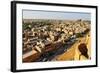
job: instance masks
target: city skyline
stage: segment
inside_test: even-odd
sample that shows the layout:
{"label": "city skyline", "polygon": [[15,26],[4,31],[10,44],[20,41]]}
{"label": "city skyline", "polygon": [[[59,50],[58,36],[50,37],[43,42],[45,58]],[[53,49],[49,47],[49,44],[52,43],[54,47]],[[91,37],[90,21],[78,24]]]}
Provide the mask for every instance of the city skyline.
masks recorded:
{"label": "city skyline", "polygon": [[75,20],[79,19],[86,20],[91,20],[91,14],[90,13],[78,12],[66,12],[68,11],[64,12],[52,11],[43,11],[29,10],[23,10],[23,19],[50,19],[63,20]]}

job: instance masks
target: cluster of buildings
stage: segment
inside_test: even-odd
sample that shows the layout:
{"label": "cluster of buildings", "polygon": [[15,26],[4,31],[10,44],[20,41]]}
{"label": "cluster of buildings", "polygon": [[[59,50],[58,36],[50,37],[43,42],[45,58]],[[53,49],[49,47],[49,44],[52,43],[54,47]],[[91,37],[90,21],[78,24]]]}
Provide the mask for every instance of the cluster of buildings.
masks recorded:
{"label": "cluster of buildings", "polygon": [[51,44],[54,44],[58,42],[66,43],[64,42],[70,39],[68,38],[75,36],[75,35],[80,33],[84,33],[87,29],[90,30],[90,22],[88,21],[76,20],[78,21],[65,21],[65,20],[61,22],[60,23],[58,19],[58,23],[56,20],[56,24],[54,21],[51,21],[51,24],[44,25],[41,23],[40,22],[39,26],[35,26],[34,28],[34,25],[36,25],[31,23],[31,24],[27,26],[31,28],[29,29],[27,29],[23,30],[23,53],[26,53],[32,50],[36,50],[38,53],[42,53],[46,51],[47,50],[49,49],[47,48],[45,48],[49,46],[51,48],[55,48],[51,46],[53,45]]}

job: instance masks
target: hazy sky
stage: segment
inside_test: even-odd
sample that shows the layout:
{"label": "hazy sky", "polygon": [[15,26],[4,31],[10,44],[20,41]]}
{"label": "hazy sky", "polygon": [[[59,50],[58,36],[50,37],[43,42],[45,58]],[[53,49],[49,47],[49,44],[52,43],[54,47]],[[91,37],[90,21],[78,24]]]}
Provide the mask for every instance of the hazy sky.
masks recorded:
{"label": "hazy sky", "polygon": [[60,12],[48,11],[36,11],[32,10],[34,11],[30,10],[23,10],[23,19],[64,19],[68,20],[66,19],[72,20],[76,19],[74,20],[78,19],[89,20],[91,20],[91,14],[90,13],[76,12],[66,12],[68,11],[64,12]]}

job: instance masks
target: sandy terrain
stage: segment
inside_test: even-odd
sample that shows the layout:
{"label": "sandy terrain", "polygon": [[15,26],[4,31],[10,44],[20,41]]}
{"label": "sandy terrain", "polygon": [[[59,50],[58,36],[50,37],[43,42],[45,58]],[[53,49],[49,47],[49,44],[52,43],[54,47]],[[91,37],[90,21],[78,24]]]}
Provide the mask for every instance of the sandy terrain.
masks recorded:
{"label": "sandy terrain", "polygon": [[[78,38],[78,40],[79,41],[75,42],[76,43],[72,45],[69,49],[70,50],[68,50],[64,53],[54,58],[54,60],[60,61],[71,60],[79,60],[79,57],[80,53],[78,49],[78,45],[81,43],[86,43],[87,44],[89,59],[91,56],[91,44],[90,31],[88,34],[87,33],[85,37]],[[82,55],[80,58],[80,60],[86,60],[87,58],[86,57]]]}

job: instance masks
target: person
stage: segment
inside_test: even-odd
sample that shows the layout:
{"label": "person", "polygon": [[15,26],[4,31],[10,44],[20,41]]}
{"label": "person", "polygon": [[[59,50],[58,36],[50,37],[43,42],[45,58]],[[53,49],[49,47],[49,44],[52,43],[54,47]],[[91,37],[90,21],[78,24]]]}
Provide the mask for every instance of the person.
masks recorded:
{"label": "person", "polygon": [[81,43],[80,45],[79,43],[78,50],[79,50],[81,54],[79,56],[79,61],[81,58],[81,56],[83,56],[88,59],[89,59],[88,51],[87,47],[85,43]]}

